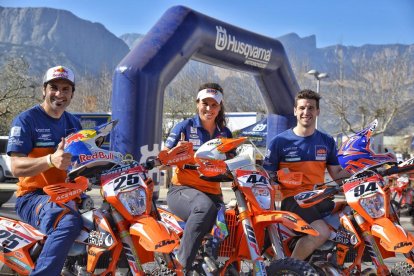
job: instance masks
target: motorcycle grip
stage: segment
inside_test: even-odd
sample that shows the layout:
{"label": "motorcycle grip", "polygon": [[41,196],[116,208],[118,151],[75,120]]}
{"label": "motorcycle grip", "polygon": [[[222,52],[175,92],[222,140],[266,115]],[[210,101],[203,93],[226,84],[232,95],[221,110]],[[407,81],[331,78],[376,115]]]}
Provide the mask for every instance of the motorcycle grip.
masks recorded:
{"label": "motorcycle grip", "polygon": [[414,164],[412,164],[405,166],[401,167],[397,166],[394,166],[380,173],[382,176],[386,176],[394,174],[398,174],[414,170]]}
{"label": "motorcycle grip", "polygon": [[185,164],[183,165],[183,169],[196,170],[198,169],[198,166],[197,165]]}

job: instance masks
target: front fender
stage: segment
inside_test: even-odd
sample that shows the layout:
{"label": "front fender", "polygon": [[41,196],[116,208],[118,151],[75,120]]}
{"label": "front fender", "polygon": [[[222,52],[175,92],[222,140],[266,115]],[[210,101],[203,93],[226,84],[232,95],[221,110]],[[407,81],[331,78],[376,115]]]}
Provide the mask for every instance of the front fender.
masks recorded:
{"label": "front fender", "polygon": [[292,230],[314,236],[318,236],[320,234],[314,229],[305,221],[299,216],[291,212],[274,210],[275,211],[267,211],[261,214],[257,215],[253,217],[254,222],[260,224],[267,224],[280,223]]}
{"label": "front fender", "polygon": [[130,227],[130,234],[139,237],[139,242],[142,247],[146,250],[151,252],[170,253],[177,246],[179,242],[179,238],[176,234],[168,229],[163,222],[158,221],[152,217],[148,216],[144,216],[134,220],[134,221]]}
{"label": "front fender", "polygon": [[381,245],[385,250],[393,252],[406,253],[410,252],[414,246],[414,238],[412,234],[402,228],[401,225],[394,223],[387,218],[381,218],[375,220],[371,228],[371,232],[373,236],[378,237]]}

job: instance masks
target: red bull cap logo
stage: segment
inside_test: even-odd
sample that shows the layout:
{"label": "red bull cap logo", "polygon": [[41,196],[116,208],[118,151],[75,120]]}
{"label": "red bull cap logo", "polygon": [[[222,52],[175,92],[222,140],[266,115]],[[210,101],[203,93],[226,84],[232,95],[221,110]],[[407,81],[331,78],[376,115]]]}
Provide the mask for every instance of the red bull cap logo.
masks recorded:
{"label": "red bull cap logo", "polygon": [[65,79],[69,81],[74,85],[75,81],[74,76],[74,74],[72,70],[66,67],[62,66],[58,66],[48,69],[43,79],[43,82],[46,83],[52,80],[57,79]]}

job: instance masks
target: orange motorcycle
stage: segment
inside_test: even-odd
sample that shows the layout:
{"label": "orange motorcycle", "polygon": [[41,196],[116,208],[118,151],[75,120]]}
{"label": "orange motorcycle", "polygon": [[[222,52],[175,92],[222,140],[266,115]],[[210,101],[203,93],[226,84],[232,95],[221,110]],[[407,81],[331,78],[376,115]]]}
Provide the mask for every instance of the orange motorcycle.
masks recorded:
{"label": "orange motorcycle", "polygon": [[[217,138],[209,141],[202,145],[194,155],[195,165],[178,164],[190,169],[198,170],[201,178],[211,181],[224,182],[231,182],[236,199],[220,209],[215,226],[210,234],[205,237],[197,255],[194,267],[199,275],[317,275],[315,270],[306,262],[286,257],[284,253],[277,225],[281,224],[290,230],[311,235],[319,235],[314,229],[296,214],[288,212],[275,210],[275,191],[269,180],[269,176],[263,168],[257,164],[251,156],[243,152],[243,144],[247,138]],[[181,236],[186,223],[162,206],[158,210],[162,219],[169,228]],[[226,161],[226,153],[232,152],[237,148],[237,156]]]}
{"label": "orange motorcycle", "polygon": [[[82,213],[84,225],[82,230],[72,247],[67,258],[62,274],[67,275],[176,275],[179,268],[174,267],[170,270],[166,267],[160,267],[155,261],[155,255],[165,255],[163,259],[168,259],[171,252],[179,243],[179,236],[164,225],[155,214],[155,204],[152,199],[153,183],[151,179],[147,177],[147,171],[153,167],[156,162],[149,162],[145,164],[139,164],[133,161],[123,161],[118,153],[100,149],[97,145],[112,129],[114,121],[94,129],[82,130],[66,138],[65,151],[72,154],[72,166],[69,172],[69,178],[67,183],[60,183],[44,187],[44,192],[50,196],[50,200],[59,204],[69,204],[78,198],[90,185],[90,179],[100,186],[103,203],[101,207]],[[33,269],[37,258],[42,249],[42,245],[48,237],[33,227],[21,221],[1,216],[0,221],[0,261],[2,265],[0,271],[0,275],[29,275]]]}
{"label": "orange motorcycle", "polygon": [[[397,215],[391,207],[390,194],[390,188],[391,182],[385,177],[397,173],[402,173],[414,170],[414,159],[398,165],[393,156],[386,154],[375,154],[370,148],[370,137],[376,126],[376,120],[370,126],[349,139],[341,148],[338,155],[341,165],[353,174],[340,185],[329,185],[324,189],[309,191],[300,193],[294,197],[299,205],[304,208],[312,206],[326,199],[340,194],[345,196],[345,200],[337,200],[333,211],[324,218],[331,229],[331,237],[326,243],[309,257],[309,262],[323,275],[391,275],[414,275],[414,238],[412,234],[402,228]],[[290,252],[294,247],[295,241],[301,237],[282,227],[281,228],[286,252]],[[391,272],[383,260],[393,256],[397,253],[402,253],[406,258],[405,262],[396,263]],[[363,261],[372,261],[373,267],[362,268]],[[356,254],[353,259],[346,257],[351,252]]]}

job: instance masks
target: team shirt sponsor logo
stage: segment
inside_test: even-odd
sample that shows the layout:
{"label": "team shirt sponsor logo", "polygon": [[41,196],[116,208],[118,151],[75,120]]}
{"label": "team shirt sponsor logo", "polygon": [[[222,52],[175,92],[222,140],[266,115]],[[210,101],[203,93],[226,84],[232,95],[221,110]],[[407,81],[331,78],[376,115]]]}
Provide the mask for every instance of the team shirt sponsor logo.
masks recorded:
{"label": "team shirt sponsor logo", "polygon": [[197,134],[198,132],[197,133],[197,128],[195,127],[190,127],[190,133]]}
{"label": "team shirt sponsor logo", "polygon": [[41,147],[48,146],[55,146],[55,142],[51,141],[53,142],[37,142],[36,141],[35,146],[43,146]]}
{"label": "team shirt sponsor logo", "polygon": [[190,138],[193,139],[199,139],[199,135],[197,134],[190,134]]}
{"label": "team shirt sponsor logo", "polygon": [[283,150],[285,153],[285,160],[288,162],[293,162],[300,161],[301,159],[301,157],[299,153],[299,149],[296,147],[290,147],[288,148],[284,148]]}
{"label": "team shirt sponsor logo", "polygon": [[325,161],[327,157],[327,147],[322,145],[316,145],[315,148],[315,160],[321,161]]}
{"label": "team shirt sponsor logo", "polygon": [[21,127],[17,126],[16,126],[12,127],[12,128],[10,132],[10,136],[19,137],[21,134]]}
{"label": "team shirt sponsor logo", "polygon": [[38,140],[48,141],[52,140],[52,134],[50,133],[44,134],[46,133],[42,134],[38,137]]}
{"label": "team shirt sponsor logo", "polygon": [[50,134],[51,130],[49,129],[41,129],[37,128],[34,130],[38,133],[42,133],[49,132]]}
{"label": "team shirt sponsor logo", "polygon": [[23,141],[22,141],[18,138],[14,137],[10,136],[12,137],[9,137],[8,144],[10,145],[17,146],[21,146],[23,145]]}
{"label": "team shirt sponsor logo", "polygon": [[170,136],[171,137],[168,137],[166,142],[168,143],[172,143],[176,140],[174,138]]}
{"label": "team shirt sponsor logo", "polygon": [[201,145],[201,143],[200,139],[189,139],[189,143],[190,141],[193,145],[197,146]]}

